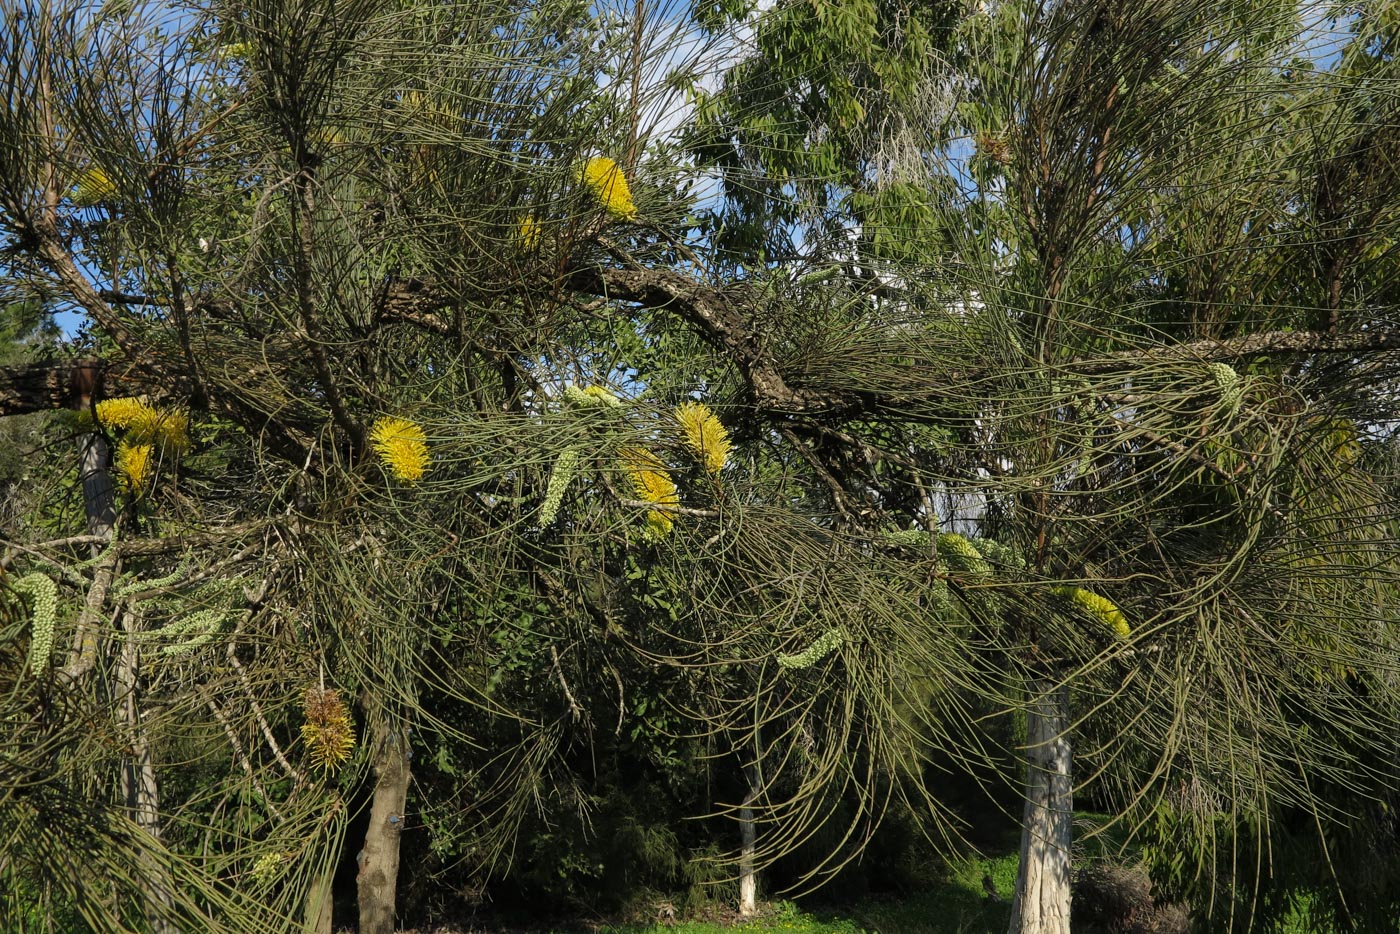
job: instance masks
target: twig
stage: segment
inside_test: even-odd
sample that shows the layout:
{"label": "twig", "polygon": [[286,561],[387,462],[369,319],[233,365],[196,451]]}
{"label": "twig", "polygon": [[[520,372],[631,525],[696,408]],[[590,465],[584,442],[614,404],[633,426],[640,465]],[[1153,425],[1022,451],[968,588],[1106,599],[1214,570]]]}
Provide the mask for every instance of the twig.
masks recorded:
{"label": "twig", "polygon": [[241,742],[224,714],[211,697],[207,701],[207,705],[224,730],[229,740],[242,769],[275,818],[282,820],[282,814],[258,780]]}
{"label": "twig", "polygon": [[249,618],[249,614],[241,614],[239,621],[230,635],[226,647],[226,656],[237,672],[248,701],[263,735],[278,762],[289,777],[293,778],[298,785],[306,781],[305,775],[291,764],[282,751],[255,696],[248,676],[244,667],[237,657],[236,648],[236,641],[245,621]]}
{"label": "twig", "polygon": [[555,646],[551,645],[550,650],[555,671],[562,689],[570,707],[574,719],[579,720],[582,716],[583,710],[576,701],[565,679],[559,657]]}

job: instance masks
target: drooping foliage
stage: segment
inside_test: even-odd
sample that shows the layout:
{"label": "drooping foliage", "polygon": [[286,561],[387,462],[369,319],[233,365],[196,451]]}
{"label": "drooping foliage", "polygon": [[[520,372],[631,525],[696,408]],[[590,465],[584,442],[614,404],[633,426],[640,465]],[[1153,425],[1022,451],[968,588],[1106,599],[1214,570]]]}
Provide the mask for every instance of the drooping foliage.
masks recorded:
{"label": "drooping foliage", "polygon": [[[786,1],[766,13],[643,5],[233,0],[160,16],[155,5],[3,4],[0,221],[7,244],[2,298],[82,311],[82,351],[105,362],[105,384],[73,401],[96,414],[53,422],[54,449],[80,438],[82,477],[66,455],[35,456],[48,496],[5,534],[11,575],[44,574],[59,587],[53,670],[34,671],[34,599],[9,598],[3,632],[5,881],[28,894],[4,910],[74,915],[99,928],[270,930],[329,926],[336,863],[357,851],[361,929],[383,930],[410,889],[402,860],[473,890],[513,872],[523,893],[589,901],[588,890],[724,880],[739,843],[727,819],[758,812],[757,859],[809,888],[854,859],[890,813],[913,816],[940,845],[963,831],[940,769],[1013,782],[999,738],[1061,696],[1081,791],[1135,832],[1164,828],[1202,872],[1157,872],[1207,910],[1212,882],[1284,830],[1326,825],[1393,783],[1395,579],[1393,250],[1396,220],[1387,13],[1337,20],[1336,60],[1325,63],[1295,5],[1194,0],[1130,8],[1091,1],[950,6]],[[641,817],[687,811],[723,818],[667,838]],[[1392,910],[1357,886],[1335,914]],[[101,479],[116,470],[115,521],[103,532]],[[688,128],[666,135],[680,88],[692,90]],[[598,844],[592,830],[635,842],[635,861]],[[723,199],[696,202],[706,172],[721,179]]]}

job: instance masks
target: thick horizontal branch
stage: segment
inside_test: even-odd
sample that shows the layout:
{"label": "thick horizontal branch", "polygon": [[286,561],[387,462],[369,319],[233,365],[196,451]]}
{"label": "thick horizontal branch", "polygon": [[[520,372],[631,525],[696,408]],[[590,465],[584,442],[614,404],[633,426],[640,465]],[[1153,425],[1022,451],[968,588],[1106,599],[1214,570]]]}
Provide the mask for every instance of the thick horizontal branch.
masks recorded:
{"label": "thick horizontal branch", "polygon": [[1083,359],[1075,361],[1074,368],[1077,372],[1096,373],[1153,363],[1169,363],[1227,361],[1243,357],[1335,353],[1363,355],[1386,351],[1400,350],[1400,329],[1377,327],[1368,330],[1340,333],[1321,331],[1270,331],[1223,339],[1206,339],[1177,344],[1118,352],[1098,359]]}
{"label": "thick horizontal branch", "polygon": [[788,384],[775,361],[768,353],[743,292],[713,288],[675,271],[638,268],[587,267],[573,270],[566,281],[571,288],[606,298],[633,302],[648,308],[670,312],[687,321],[719,348],[726,351],[745,377],[759,407],[789,413],[810,413],[847,409],[859,402],[848,395],[795,388]]}
{"label": "thick horizontal branch", "polygon": [[99,388],[104,376],[103,364],[93,360],[74,361],[49,361],[0,368],[0,416],[14,415],[65,408],[76,409],[83,407]]}
{"label": "thick horizontal branch", "polygon": [[[567,280],[577,290],[673,313],[688,322],[720,348],[726,350],[750,382],[757,406],[786,413],[810,413],[880,409],[905,412],[915,400],[882,398],[877,387],[859,394],[819,392],[790,385],[776,362],[766,354],[748,306],[748,297],[733,290],[710,287],[673,270],[598,268],[575,269]],[[1075,371],[1090,374],[1125,368],[1188,362],[1230,361],[1241,357],[1310,354],[1346,354],[1363,355],[1400,350],[1400,329],[1385,326],[1343,333],[1320,331],[1269,331],[1232,338],[1203,340],[1122,351],[1094,359],[1080,358],[1071,365]]]}

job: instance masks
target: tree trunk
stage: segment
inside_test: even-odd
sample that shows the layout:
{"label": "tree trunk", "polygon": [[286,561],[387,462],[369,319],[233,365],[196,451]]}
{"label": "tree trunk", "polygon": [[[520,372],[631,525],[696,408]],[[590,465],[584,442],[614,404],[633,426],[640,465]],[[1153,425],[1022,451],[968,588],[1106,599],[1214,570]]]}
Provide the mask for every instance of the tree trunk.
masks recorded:
{"label": "tree trunk", "polygon": [[306,898],[304,934],[332,934],[333,902],[332,884],[334,873],[333,866],[317,875],[308,889]]}
{"label": "tree trunk", "polygon": [[393,726],[394,721],[386,719],[381,726],[381,735],[376,738],[374,770],[377,779],[371,806],[370,820],[363,849],[359,855],[359,872],[357,880],[359,894],[360,934],[390,934],[395,928],[395,910],[400,838],[404,820],[407,793],[411,775],[409,765],[407,731]]}
{"label": "tree trunk", "polygon": [[1072,827],[1071,749],[1066,730],[1068,723],[1068,690],[1066,686],[1039,681],[1032,683],[1033,702],[1027,712],[1028,763],[1019,868],[1008,934],[1070,934],[1070,884]]}
{"label": "tree trunk", "polygon": [[91,671],[97,661],[100,623],[104,617],[107,592],[115,576],[117,561],[115,553],[105,553],[115,525],[115,501],[110,474],[111,455],[109,447],[101,432],[95,431],[82,437],[79,443],[79,476],[82,484],[88,534],[103,540],[91,546],[91,553],[96,562],[93,573],[93,580],[84,606],[78,618],[68,662],[61,673],[64,683],[71,685],[83,678]]}
{"label": "tree trunk", "polygon": [[738,910],[741,917],[749,917],[757,913],[757,875],[755,867],[756,831],[753,805],[761,791],[761,786],[758,765],[756,761],[743,766],[747,789],[739,814],[741,834],[741,847],[739,867],[739,895]]}
{"label": "tree trunk", "polygon": [[126,808],[141,831],[149,838],[138,852],[136,862],[146,904],[146,914],[152,934],[178,934],[172,921],[174,914],[172,884],[167,870],[161,861],[160,852],[163,847],[159,806],[159,789],[148,736],[143,725],[138,699],[140,617],[132,612],[123,615],[126,639],[122,648],[116,679],[121,696],[124,724],[128,732],[130,751],[123,763],[121,773],[121,790]]}

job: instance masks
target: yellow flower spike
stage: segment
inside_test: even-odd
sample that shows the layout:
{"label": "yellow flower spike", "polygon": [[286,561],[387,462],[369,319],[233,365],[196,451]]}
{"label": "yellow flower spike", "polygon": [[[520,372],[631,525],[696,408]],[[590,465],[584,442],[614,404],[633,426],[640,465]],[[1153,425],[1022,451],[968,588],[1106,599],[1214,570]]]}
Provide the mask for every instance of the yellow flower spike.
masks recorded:
{"label": "yellow flower spike", "polygon": [[100,401],[95,408],[97,421],[106,428],[124,430],[135,434],[148,435],[153,434],[160,418],[156,410],[142,399],[133,397],[122,397]]}
{"label": "yellow flower spike", "polygon": [[184,454],[192,444],[188,431],[189,421],[187,413],[177,410],[157,411],[158,418],[154,431],[154,437],[164,450],[177,454]]}
{"label": "yellow flower spike", "polygon": [[540,222],[532,215],[527,215],[521,219],[517,225],[516,236],[516,241],[525,252],[536,252],[541,244],[542,232]]}
{"label": "yellow flower spike", "polygon": [[1127,639],[1131,634],[1131,629],[1121,609],[1111,600],[1087,589],[1067,586],[1054,588],[1057,594],[1072,600],[1082,609],[1098,620],[1120,638]]}
{"label": "yellow flower spike", "polygon": [[[641,500],[661,506],[679,506],[678,490],[661,460],[653,453],[643,448],[629,447],[620,452],[622,463],[627,470],[637,496]],[[675,523],[671,514],[663,510],[655,510],[648,512],[646,534],[649,539],[656,540],[668,534]]]}
{"label": "yellow flower spike", "polygon": [[134,443],[127,439],[123,439],[118,446],[114,461],[118,474],[119,482],[123,489],[139,497],[146,491],[155,468],[154,446],[148,443]]}
{"label": "yellow flower spike", "polygon": [[356,742],[353,723],[345,705],[336,690],[313,686],[305,690],[303,704],[306,721],[300,729],[311,760],[314,765],[327,771],[333,771],[348,760]]}
{"label": "yellow flower spike", "polygon": [[731,449],[731,444],[727,431],[719,420],[702,402],[686,402],[675,409],[674,416],[681,425],[687,446],[701,461],[709,472],[718,473],[726,463]]}
{"label": "yellow flower spike", "polygon": [[632,221],[636,219],[638,212],[633,202],[625,175],[612,158],[597,156],[587,159],[579,171],[580,181],[587,186],[597,200],[610,215],[620,220]]}
{"label": "yellow flower spike", "polygon": [[133,445],[145,445],[158,444],[165,453],[182,454],[187,451],[191,443],[188,430],[189,420],[187,413],[176,409],[166,410],[155,408],[139,398],[125,397],[100,401],[96,407],[96,420],[106,428],[126,432],[125,440]]}
{"label": "yellow flower spike", "polygon": [[381,417],[374,422],[370,434],[370,440],[383,465],[398,479],[410,482],[420,479],[428,466],[430,458],[424,431],[417,423],[406,419],[394,417]]}
{"label": "yellow flower spike", "polygon": [[113,199],[117,194],[117,188],[110,176],[100,167],[92,166],[81,175],[72,193],[73,203],[80,207],[90,207],[102,201]]}
{"label": "yellow flower spike", "polygon": [[658,541],[665,537],[673,528],[674,522],[670,515],[661,511],[652,511],[647,514],[644,536],[650,541]]}

